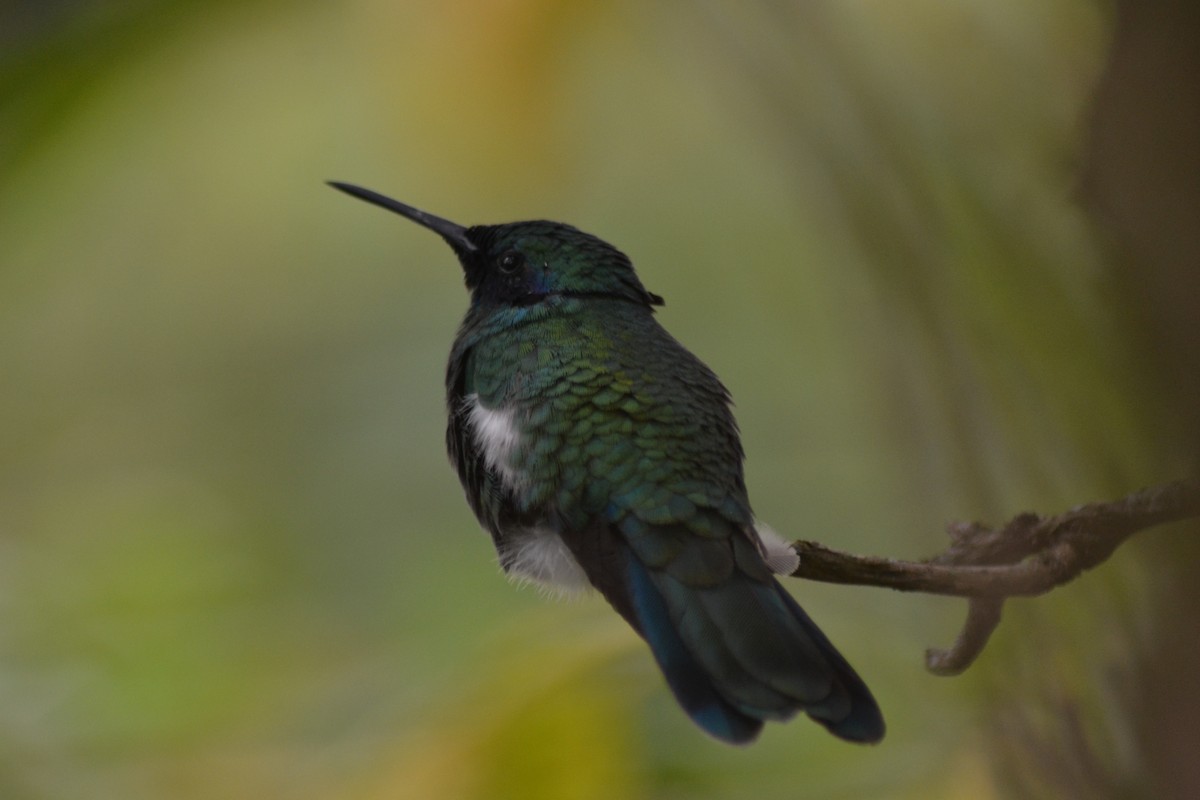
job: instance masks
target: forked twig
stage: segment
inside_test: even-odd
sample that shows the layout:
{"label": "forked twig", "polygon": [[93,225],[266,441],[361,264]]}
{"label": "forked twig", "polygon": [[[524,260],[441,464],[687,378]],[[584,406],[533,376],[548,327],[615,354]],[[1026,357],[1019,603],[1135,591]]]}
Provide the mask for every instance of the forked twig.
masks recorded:
{"label": "forked twig", "polygon": [[975,523],[951,523],[947,528],[952,544],[944,553],[919,562],[853,555],[806,541],[794,542],[801,563],[792,576],[832,583],[886,587],[898,590],[968,597],[968,617],[955,643],[947,650],[929,649],[925,665],[938,675],[956,675],[967,669],[983,649],[1000,620],[1004,600],[1013,596],[1039,596],[1078,577],[1082,572],[1105,562],[1128,537],[1154,526],[1200,516],[1200,481],[1178,481],[1141,490],[1116,501],[1083,505],[1052,517],[1023,512],[998,529]]}

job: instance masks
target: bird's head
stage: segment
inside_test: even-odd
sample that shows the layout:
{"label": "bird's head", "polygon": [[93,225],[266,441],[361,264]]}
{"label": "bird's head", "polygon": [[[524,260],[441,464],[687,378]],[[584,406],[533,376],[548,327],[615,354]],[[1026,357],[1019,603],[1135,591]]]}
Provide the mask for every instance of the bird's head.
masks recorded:
{"label": "bird's head", "polygon": [[649,307],[662,304],[662,298],[647,291],[638,278],[628,257],[607,242],[566,224],[541,220],[465,227],[422,211],[369,190],[349,184],[330,182],[333,186],[351,195],[388,209],[440,234],[458,256],[474,303],[487,306],[531,306],[553,297],[602,298],[622,299]]}

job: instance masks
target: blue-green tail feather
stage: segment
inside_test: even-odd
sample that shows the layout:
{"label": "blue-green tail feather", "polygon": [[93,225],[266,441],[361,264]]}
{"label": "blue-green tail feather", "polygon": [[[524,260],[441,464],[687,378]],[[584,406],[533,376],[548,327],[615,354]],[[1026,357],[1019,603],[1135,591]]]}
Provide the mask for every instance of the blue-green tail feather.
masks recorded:
{"label": "blue-green tail feather", "polygon": [[717,692],[710,677],[692,655],[676,630],[669,611],[646,569],[630,552],[626,551],[628,562],[628,589],[637,626],[649,645],[676,699],[694,722],[714,737],[732,743],[745,743],[755,740],[764,723],[738,710]]}
{"label": "blue-green tail feather", "polygon": [[722,586],[693,589],[662,573],[649,570],[626,548],[628,588],[637,625],[649,645],[678,701],[698,725],[719,739],[740,744],[755,739],[765,720],[786,720],[801,710],[839,737],[856,742],[875,742],[882,738],[885,726],[880,710],[865,684],[793,598],[773,579],[763,583],[735,572]]}
{"label": "blue-green tail feather", "polygon": [[832,667],[837,687],[836,696],[849,701],[849,711],[844,711],[840,708],[812,706],[805,709],[809,716],[839,737],[851,741],[867,743],[878,742],[883,738],[886,728],[882,713],[866,684],[789,593],[776,583],[775,588],[802,626],[810,640],[820,647],[825,658]]}
{"label": "blue-green tail feather", "polygon": [[752,573],[733,566],[722,576],[694,585],[690,569],[676,576],[668,569],[656,569],[643,562],[638,552],[601,519],[563,538],[592,583],[646,640],[678,702],[697,725],[719,740],[740,744],[755,740],[767,720],[785,720],[803,711],[838,737],[857,742],[876,742],[885,734],[883,718],[868,688],[793,598],[758,563]]}

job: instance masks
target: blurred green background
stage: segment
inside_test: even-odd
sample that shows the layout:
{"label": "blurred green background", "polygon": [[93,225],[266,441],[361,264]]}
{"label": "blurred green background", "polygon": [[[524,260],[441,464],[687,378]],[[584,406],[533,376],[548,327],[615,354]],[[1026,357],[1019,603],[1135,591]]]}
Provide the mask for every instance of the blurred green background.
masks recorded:
{"label": "blurred green background", "polygon": [[7,798],[935,798],[1151,796],[1155,786],[1139,686],[1174,587],[1169,546],[1133,543],[1102,569],[1047,599],[1015,602],[981,663],[952,681],[923,672],[923,648],[950,643],[965,610],[958,601],[795,582],[791,587],[872,686],[890,722],[880,747],[849,747],[808,722],[772,727],[752,749],[731,749],[704,738],[674,706],[645,648],[598,597],[558,603],[505,582],[444,457],[442,366],[466,300],[455,259],[438,238],[327,189],[324,179],[355,181],[465,224],[543,217],[572,222],[630,253],[647,287],[668,299],[659,319],[722,376],[736,398],[756,512],[783,534],[862,553],[916,558],[942,550],[947,520],[1001,521],[1022,510],[1056,511],[1176,476],[1138,327],[1106,240],[1075,194],[1090,96],[1103,69],[1115,22],[1108,6],[1082,0],[758,3],[583,3],[560,0],[290,2],[11,1],[0,10],[0,796]]}

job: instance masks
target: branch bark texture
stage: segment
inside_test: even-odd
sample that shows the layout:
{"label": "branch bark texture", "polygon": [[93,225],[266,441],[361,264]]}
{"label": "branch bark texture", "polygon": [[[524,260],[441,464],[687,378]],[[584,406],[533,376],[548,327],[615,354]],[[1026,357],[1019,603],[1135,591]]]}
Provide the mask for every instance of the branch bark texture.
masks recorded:
{"label": "branch bark texture", "polygon": [[952,543],[945,553],[917,562],[848,554],[806,540],[793,543],[801,562],[792,576],[833,583],[876,586],[899,590],[966,597],[970,600],[966,624],[952,648],[927,651],[927,668],[940,675],[958,675],[976,659],[1000,620],[1004,599],[1016,596],[1035,597],[1073,580],[1083,572],[1105,562],[1123,542],[1136,533],[1158,525],[1200,516],[1200,481],[1179,481],[1144,489],[1112,502],[1087,504],[1050,517],[1023,512],[998,529],[977,523],[952,523],[946,528]]}

